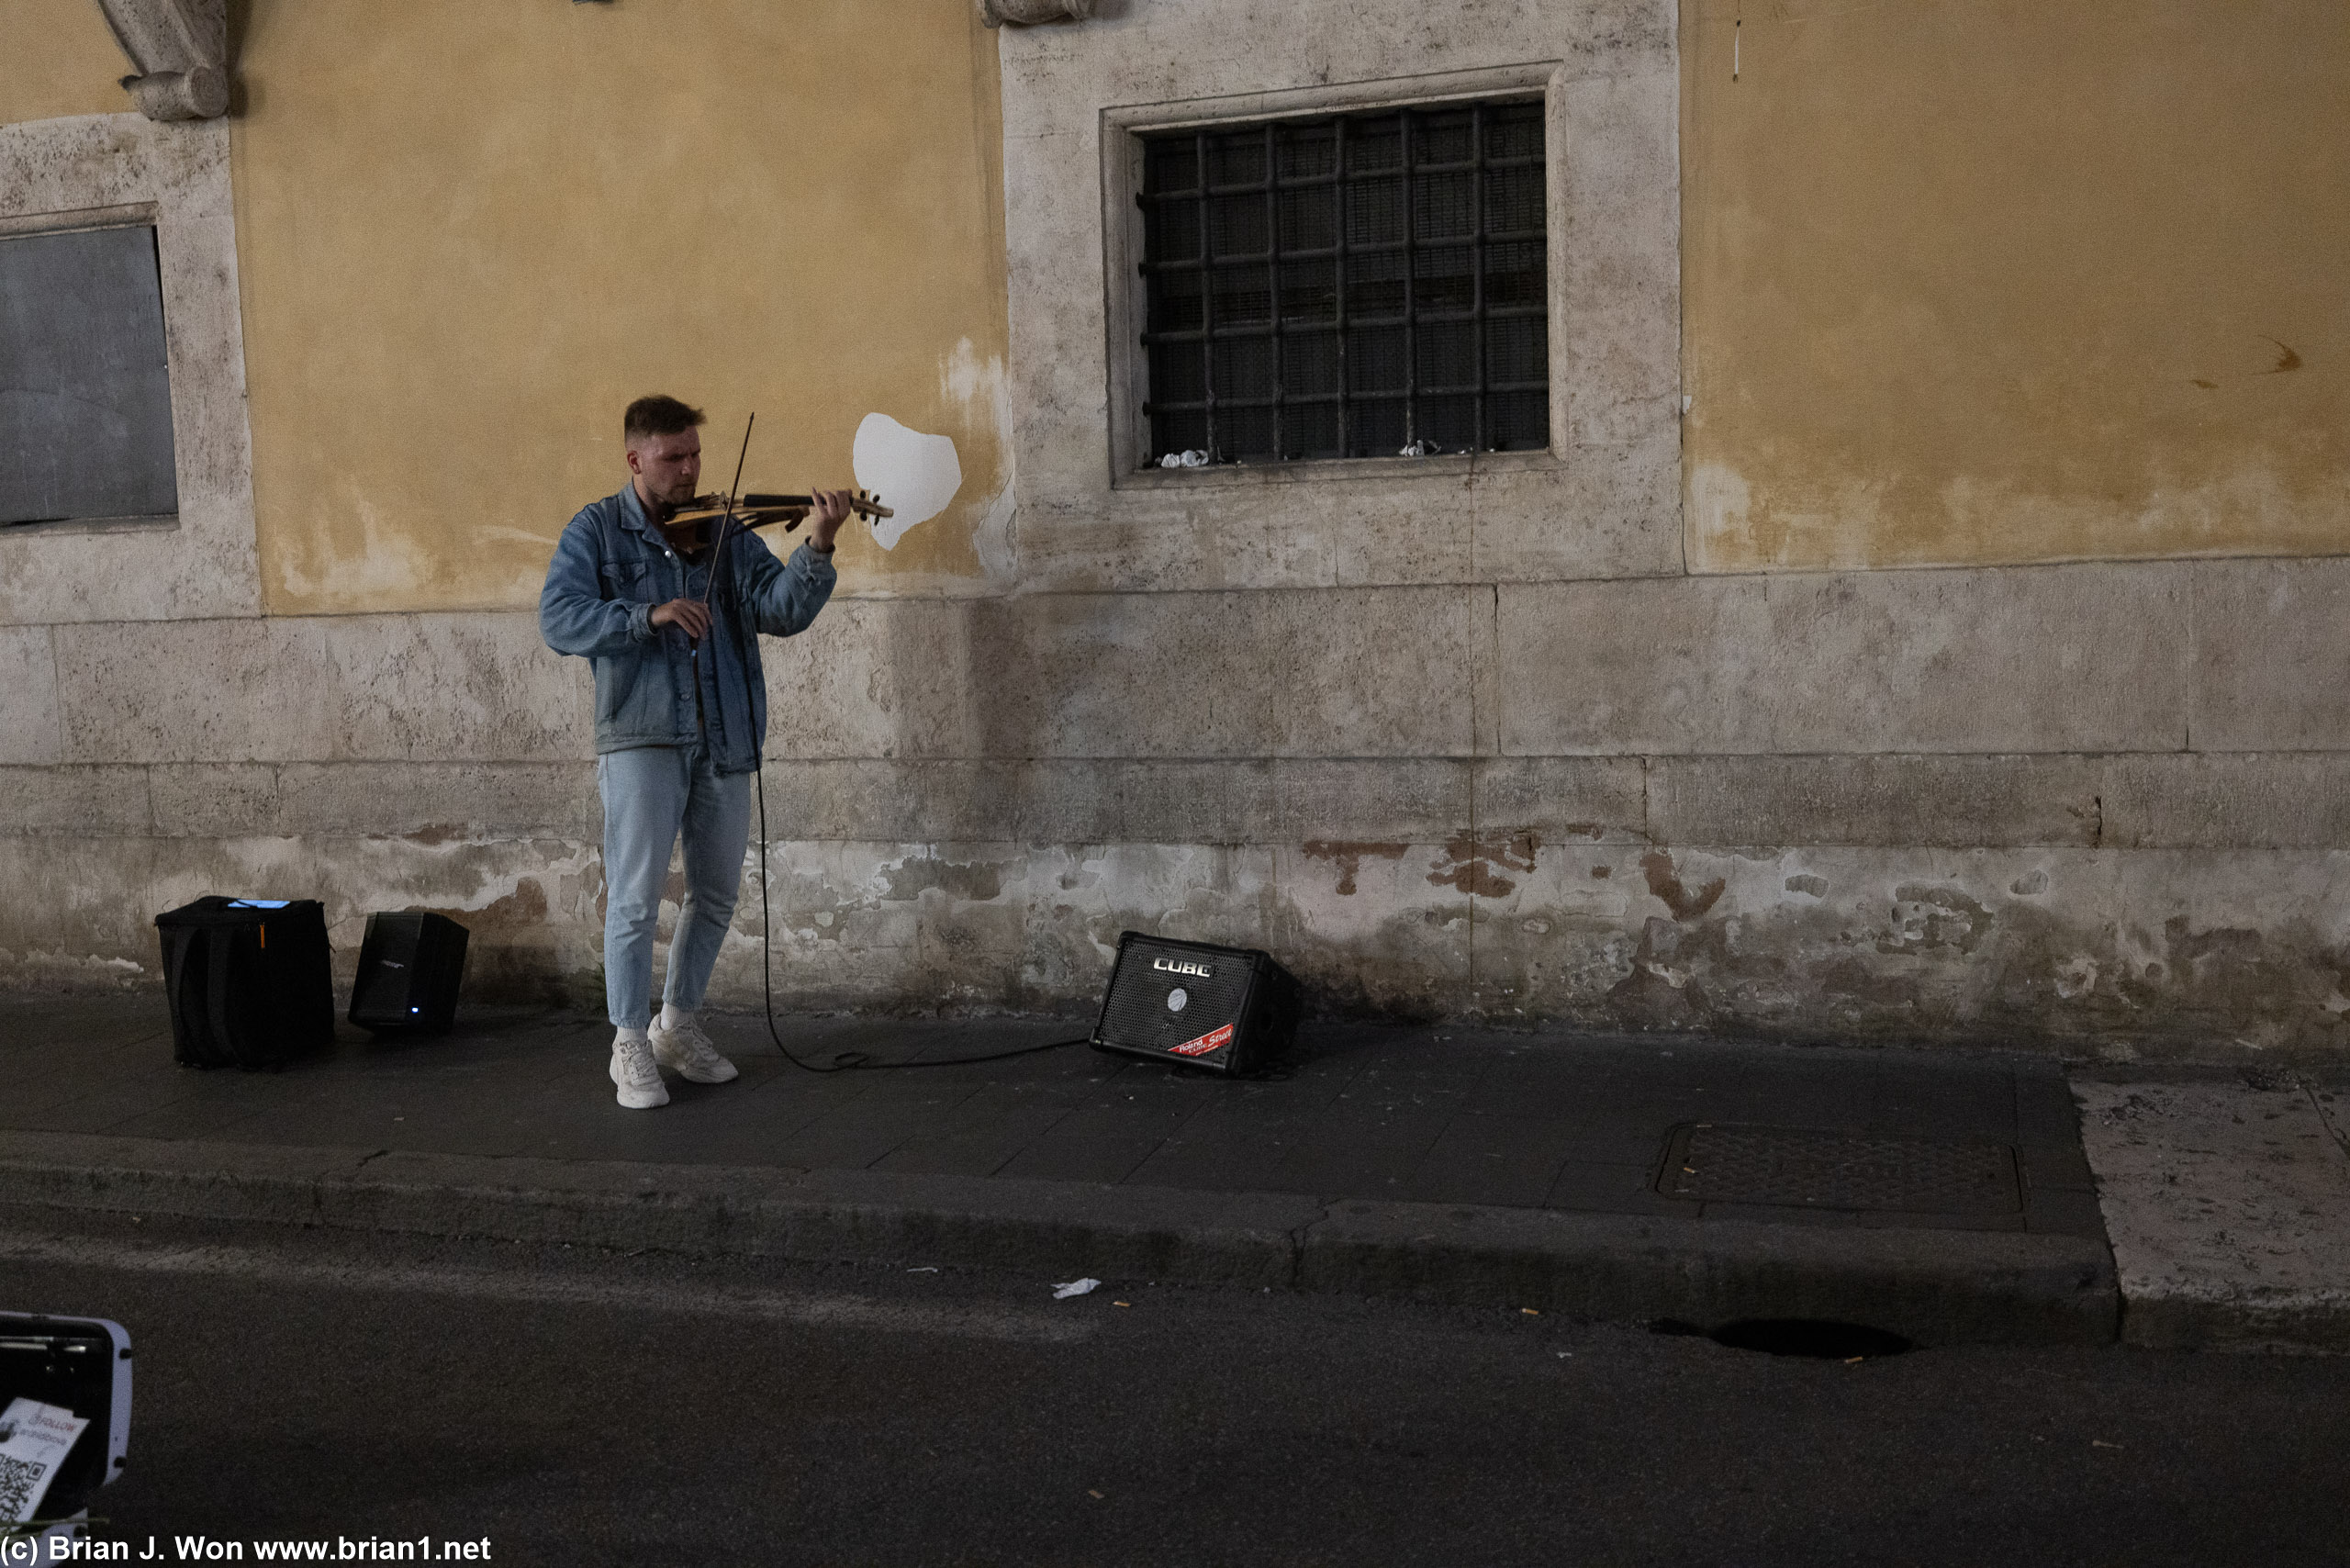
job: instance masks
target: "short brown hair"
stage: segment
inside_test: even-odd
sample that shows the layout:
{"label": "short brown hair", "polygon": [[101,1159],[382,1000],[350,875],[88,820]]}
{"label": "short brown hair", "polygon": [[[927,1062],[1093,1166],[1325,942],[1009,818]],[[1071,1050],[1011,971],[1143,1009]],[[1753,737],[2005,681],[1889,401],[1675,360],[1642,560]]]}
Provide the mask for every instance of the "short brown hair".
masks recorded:
{"label": "short brown hair", "polygon": [[624,444],[632,444],[643,439],[678,434],[705,423],[705,413],[674,398],[663,395],[652,395],[638,398],[628,406],[624,417]]}

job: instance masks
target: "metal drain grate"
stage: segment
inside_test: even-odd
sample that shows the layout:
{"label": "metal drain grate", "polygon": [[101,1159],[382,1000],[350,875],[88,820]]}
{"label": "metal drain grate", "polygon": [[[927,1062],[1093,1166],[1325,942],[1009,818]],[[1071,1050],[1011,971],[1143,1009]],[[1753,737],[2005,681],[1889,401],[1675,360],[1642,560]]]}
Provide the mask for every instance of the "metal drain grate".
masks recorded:
{"label": "metal drain grate", "polygon": [[1988,1215],[2020,1213],[2022,1206],[2014,1152],[2009,1145],[1853,1137],[1823,1132],[1751,1126],[1686,1124],[1673,1129],[1655,1190],[1666,1197],[1713,1202],[1923,1214]]}

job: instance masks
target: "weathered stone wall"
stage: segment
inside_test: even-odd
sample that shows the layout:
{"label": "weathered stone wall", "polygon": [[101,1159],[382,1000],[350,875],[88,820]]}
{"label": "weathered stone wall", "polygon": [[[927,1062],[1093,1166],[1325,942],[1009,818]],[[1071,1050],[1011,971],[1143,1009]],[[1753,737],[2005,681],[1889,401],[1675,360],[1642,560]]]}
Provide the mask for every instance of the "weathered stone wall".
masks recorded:
{"label": "weathered stone wall", "polygon": [[[1336,1010],[1867,1037],[2098,1044],[2147,1050],[2341,1048],[2350,954],[2350,644],[2341,638],[2350,562],[2216,562],[1492,589],[1347,589],[845,602],[771,657],[776,754],[767,771],[778,973],[790,1006],[1083,1008],[1119,931],[1130,926],[1272,947]],[[140,980],[152,969],[151,913],[209,890],[326,896],[347,958],[366,909],[417,904],[458,912],[476,928],[481,992],[593,994],[600,902],[583,667],[545,655],[527,615],[453,615],[62,625],[7,633],[1,856],[16,894],[0,912],[2,961],[12,982]],[[759,987],[755,883],[749,882],[719,994],[744,1004]]]}

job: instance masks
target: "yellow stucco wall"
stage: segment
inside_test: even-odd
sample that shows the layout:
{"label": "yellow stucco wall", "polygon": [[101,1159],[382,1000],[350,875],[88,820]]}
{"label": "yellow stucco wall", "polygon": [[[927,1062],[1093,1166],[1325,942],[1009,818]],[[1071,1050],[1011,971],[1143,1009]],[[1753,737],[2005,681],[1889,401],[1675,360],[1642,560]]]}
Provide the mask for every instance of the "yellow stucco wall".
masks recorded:
{"label": "yellow stucco wall", "polygon": [[0,11],[0,123],[126,111],[134,106],[118,82],[132,69],[114,40],[97,6],[89,0],[10,0]]}
{"label": "yellow stucco wall", "polygon": [[1685,472],[1690,565],[1713,570],[2350,550],[2350,6],[2331,0],[1684,0]]}
{"label": "yellow stucco wall", "polygon": [[[619,410],[640,392],[666,390],[707,408],[712,487],[728,476],[747,414],[760,415],[746,488],[852,484],[851,437],[868,411],[955,440],[964,478],[954,504],[885,552],[856,526],[843,535],[846,591],[951,591],[981,579],[976,533],[1009,487],[1000,140],[995,42],[967,0],[698,0],[697,4],[482,6],[476,0],[236,0],[242,101],[232,140],[259,544],[266,608],[283,613],[532,605],[552,543],[577,505],[621,487]],[[0,18],[0,123],[132,109],[116,80],[129,69],[93,0],[13,0]]]}
{"label": "yellow stucco wall", "polygon": [[851,484],[850,437],[869,410],[956,440],[965,477],[955,506],[885,552],[856,529],[841,553],[846,586],[926,591],[979,577],[973,532],[1009,478],[1001,397],[1004,333],[995,47],[966,0],[827,0],[486,6],[476,0],[252,0],[243,20],[244,111],[232,140],[264,603],[278,613],[533,605],[552,542],[577,506],[622,485],[619,411],[636,394],[666,390],[709,409],[707,482],[725,482],[748,414],[759,414],[746,488]]}
{"label": "yellow stucco wall", "polygon": [[[759,488],[848,482],[850,435],[870,410],[955,438],[966,478],[956,505],[887,553],[854,531],[842,560],[851,591],[950,591],[979,580],[976,534],[1008,482],[995,43],[963,0],[753,0],[486,6],[465,0],[238,0],[244,109],[232,136],[265,602],[281,612],[527,605],[554,535],[577,503],[619,486],[617,408],[655,387],[704,404],[719,476],[752,409],[762,420],[747,480]],[[1688,560],[1700,571],[2350,550],[2350,7],[2336,0],[1684,0],[1684,312]],[[92,0],[14,0],[5,18],[0,121],[126,110],[121,61]]]}

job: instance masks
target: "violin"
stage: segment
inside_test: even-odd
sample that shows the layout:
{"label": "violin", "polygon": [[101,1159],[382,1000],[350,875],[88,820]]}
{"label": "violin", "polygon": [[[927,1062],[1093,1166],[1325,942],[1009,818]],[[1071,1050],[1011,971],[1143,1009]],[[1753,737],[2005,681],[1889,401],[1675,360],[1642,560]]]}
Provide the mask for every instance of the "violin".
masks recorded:
{"label": "violin", "polygon": [[[756,529],[780,522],[787,533],[796,529],[814,505],[813,497],[806,494],[747,493],[731,500],[731,514],[736,526]],[[699,496],[669,510],[661,522],[666,529],[697,537],[730,514],[730,498],[722,492]],[[893,510],[882,504],[878,496],[857,490],[851,492],[852,513],[872,519],[893,517]]]}
{"label": "violin", "polygon": [[[815,504],[812,494],[736,493],[755,418],[755,412],[748,420],[733,479],[728,492],[700,495],[677,507],[664,508],[658,521],[674,542],[691,551],[708,543],[711,553],[711,569],[699,601],[706,606],[720,577],[720,566],[730,533],[739,528],[756,528],[781,521],[787,533],[797,527]],[[858,489],[851,492],[851,512],[869,519],[892,517],[894,511],[881,504],[878,496]]]}

